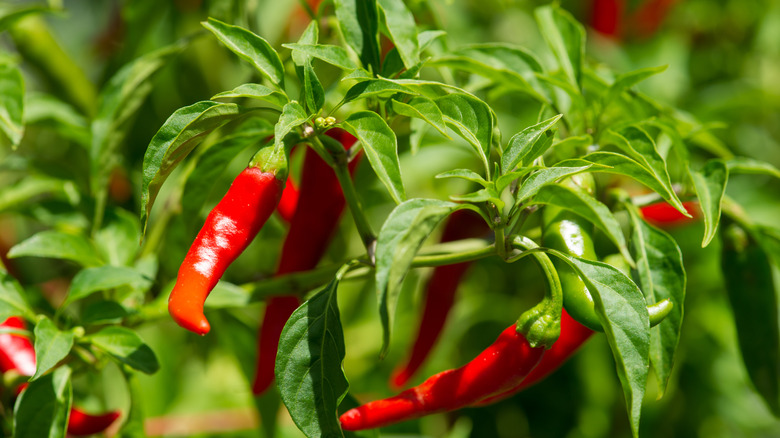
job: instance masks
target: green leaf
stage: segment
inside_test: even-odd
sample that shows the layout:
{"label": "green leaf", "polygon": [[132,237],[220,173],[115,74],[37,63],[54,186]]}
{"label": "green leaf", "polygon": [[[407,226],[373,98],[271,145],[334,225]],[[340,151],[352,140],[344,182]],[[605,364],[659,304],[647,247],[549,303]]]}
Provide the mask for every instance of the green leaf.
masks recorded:
{"label": "green leaf", "polygon": [[539,81],[538,75],[544,71],[536,56],[521,47],[500,43],[491,43],[467,46],[444,56],[428,61],[426,65],[433,66],[443,66],[465,71],[485,77],[507,88],[525,93],[542,103],[550,102],[546,91]]}
{"label": "green leaf", "polygon": [[420,53],[425,50],[437,39],[446,35],[446,31],[440,30],[426,30],[418,33],[418,40]]}
{"label": "green leaf", "polygon": [[19,69],[14,65],[4,63],[0,63],[0,130],[8,139],[14,149],[17,148],[22,139],[24,132],[23,116],[24,110],[24,96],[25,90],[23,77]]}
{"label": "green leaf", "polygon": [[777,290],[773,280],[772,267],[768,256],[756,238],[761,235],[752,235],[752,230],[746,230],[735,224],[724,224],[720,231],[723,242],[721,258],[721,266],[726,288],[733,313],[741,355],[750,378],[758,392],[776,416],[780,414],[779,393],[780,378],[778,368],[780,357],[780,339],[778,323],[778,313]]}
{"label": "green leaf", "polygon": [[163,183],[174,169],[202,140],[209,133],[245,113],[238,105],[218,103],[209,101],[202,101],[192,105],[178,109],[166,121],[153,137],[144,155],[143,166],[141,217],[142,228],[145,233],[149,213]]}
{"label": "green leaf", "polygon": [[62,305],[64,307],[73,302],[84,298],[96,292],[108,290],[128,285],[132,286],[137,285],[142,288],[148,286],[151,280],[145,277],[137,271],[131,268],[114,266],[100,266],[102,267],[89,268],[79,271],[73,279],[68,292],[66,299]]}
{"label": "green leaf", "polygon": [[656,180],[662,184],[663,188],[663,192],[659,192],[668,202],[684,215],[689,216],[686,210],[677,196],[672,185],[664,158],[658,153],[655,143],[646,132],[637,126],[630,126],[617,133],[613,131],[608,131],[608,133],[615,141],[616,145],[639,162],[654,175]]}
{"label": "green leaf", "polygon": [[34,334],[35,338],[34,343],[36,362],[36,373],[30,378],[30,382],[36,380],[67,356],[74,344],[74,335],[71,331],[66,332],[60,331],[48,317],[42,317],[37,323],[34,329]]}
{"label": "green leaf", "polygon": [[121,305],[114,301],[98,301],[87,305],[82,312],[81,323],[85,325],[97,324],[114,323],[128,315],[128,311]]}
{"label": "green leaf", "polygon": [[633,259],[630,254],[620,224],[606,205],[581,190],[576,190],[560,185],[551,184],[541,188],[531,202],[535,204],[542,204],[553,205],[573,212],[583,217],[592,223],[606,235],[616,246],[629,263],[633,265]]}
{"label": "green leaf", "polygon": [[12,316],[24,315],[29,318],[34,318],[35,314],[26,301],[24,291],[16,280],[0,266],[0,320],[3,321]]}
{"label": "green leaf", "polygon": [[94,346],[106,352],[111,355],[119,361],[135,369],[148,374],[154,374],[159,368],[159,364],[154,353],[151,349],[140,337],[135,331],[124,327],[116,326],[110,326],[103,329],[96,333],[89,336],[88,339]]}
{"label": "green leaf", "polygon": [[23,178],[13,185],[6,185],[0,189],[0,211],[6,211],[18,206],[40,200],[40,198],[51,197],[64,199],[68,199],[68,195],[75,192],[75,188],[72,182],[55,179],[38,177],[33,175],[30,175]]}
{"label": "green leaf", "polygon": [[224,172],[228,164],[245,149],[256,144],[263,139],[273,135],[273,128],[266,120],[253,118],[244,123],[236,131],[213,144],[197,157],[197,164],[187,177],[182,194],[182,218],[188,226],[188,230],[192,230],[198,221],[200,211],[206,202],[214,187],[214,184]]}
{"label": "green leaf", "polygon": [[664,64],[664,66],[644,68],[619,75],[611,85],[604,99],[604,106],[609,105],[607,104],[621,96],[626,90],[649,77],[662,72],[666,70],[668,66]]}
{"label": "green leaf", "polygon": [[80,264],[85,267],[94,266],[102,264],[91,241],[87,237],[49,230],[40,232],[21,242],[10,249],[8,253],[8,258],[14,258],[26,256],[43,257],[70,260]]}
{"label": "green leaf", "polygon": [[275,368],[276,379],[282,400],[298,428],[308,437],[343,437],[337,415],[338,406],[348,391],[348,382],[344,373],[342,363],[345,356],[345,347],[337,300],[337,289],[342,276],[346,270],[342,268],[333,280],[313,297],[294,311],[285,325],[280,338]]}
{"label": "green leaf", "polygon": [[683,264],[682,253],[676,241],[669,234],[646,223],[635,207],[629,206],[628,211],[631,217],[632,231],[632,252],[636,261],[639,284],[649,305],[668,298],[673,304],[673,308],[667,317],[658,325],[651,329],[650,360],[657,376],[659,397],[663,396],[668,384],[680,335],[684,310],[686,283],[686,274]]}
{"label": "green leaf", "polygon": [[108,196],[108,183],[111,173],[119,163],[121,158],[119,148],[132,126],[139,109],[153,89],[152,79],[170,60],[184,49],[185,45],[180,43],[163,48],[136,59],[122,67],[118,72],[114,74],[102,90],[99,99],[97,114],[91,125],[92,138],[90,151],[92,188],[99,199]]}
{"label": "green leaf", "polygon": [[551,146],[554,133],[551,128],[561,119],[562,115],[558,115],[549,119],[532,126],[526,128],[522,131],[511,138],[501,158],[501,168],[502,174],[508,173],[518,166],[529,165],[534,160],[545,153],[547,149]]}
{"label": "green leaf", "polygon": [[13,437],[17,438],[66,437],[67,423],[72,401],[71,372],[70,368],[64,366],[58,368],[51,373],[29,383],[27,389],[22,392],[14,405]]}
{"label": "green leaf", "polygon": [[444,172],[436,175],[435,178],[439,179],[446,178],[458,178],[477,183],[485,187],[490,186],[490,183],[477,173],[468,169],[455,169],[450,171]]}
{"label": "green leaf", "polygon": [[25,97],[24,110],[24,124],[29,125],[39,125],[46,124],[53,125],[53,130],[65,138],[72,140],[88,149],[91,141],[90,128],[87,119],[73,106],[53,96],[39,92],[37,93],[27,93]]}
{"label": "green leaf", "polygon": [[704,223],[704,235],[702,243],[702,247],[706,247],[714,237],[720,220],[721,212],[721,203],[724,195],[729,173],[726,165],[722,160],[714,159],[708,161],[700,171],[694,171],[689,168],[689,172],[692,179],[703,215]]}
{"label": "green leaf", "polygon": [[310,119],[305,110],[298,102],[293,101],[284,106],[284,107],[278,121],[274,127],[274,137],[275,147],[277,150],[283,147],[283,142],[285,137],[296,128],[305,123]]}
{"label": "green leaf", "polygon": [[447,134],[446,127],[443,114],[435,102],[426,97],[420,96],[416,96],[411,98],[408,102],[404,102],[397,100],[391,100],[392,109],[397,113],[412,118],[417,118],[424,121],[435,128],[446,138],[450,138]]}
{"label": "green leaf", "polygon": [[398,93],[414,96],[418,95],[418,92],[408,87],[390,80],[379,78],[364,80],[359,82],[350,88],[345,95],[344,99],[344,103],[350,102],[359,99],[364,99],[372,97],[389,97]]}
{"label": "green leaf", "polygon": [[488,171],[490,167],[487,157],[489,156],[492,140],[494,119],[490,107],[483,101],[470,95],[453,93],[434,99],[442,112],[445,122],[449,126],[471,145],[473,146]]}
{"label": "green leaf", "polygon": [[378,0],[378,5],[383,14],[385,24],[392,40],[406,68],[411,68],[419,62],[419,50],[417,29],[414,17],[412,13],[406,6],[403,1],[393,0]]}
{"label": "green leaf", "polygon": [[750,174],[758,174],[772,176],[780,179],[780,170],[769,163],[762,161],[744,157],[735,157],[724,161],[730,175],[731,174],[735,173]]}
{"label": "green leaf", "polygon": [[491,187],[486,188],[474,192],[462,195],[450,195],[451,200],[459,202],[465,202],[473,204],[477,204],[486,202],[490,202],[496,205],[496,207],[499,211],[503,210],[505,203],[500,197],[496,190]]}
{"label": "green leaf", "polygon": [[277,106],[282,107],[288,102],[287,96],[279,91],[273,89],[260,84],[252,83],[247,83],[238,86],[232,90],[219,93],[213,96],[212,99],[241,98],[247,98],[261,100]]}
{"label": "green leaf", "polygon": [[607,264],[564,254],[554,250],[547,251],[567,262],[576,270],[585,283],[593,298],[596,312],[601,322],[614,357],[618,376],[623,388],[633,435],[638,438],[639,423],[641,412],[641,405],[648,377],[650,340],[649,319],[645,300],[639,288],[624,274],[618,269]]}
{"label": "green leaf", "polygon": [[379,21],[376,0],[334,0],[335,12],[342,33],[346,42],[358,55],[365,69],[372,68],[375,73],[380,71]]}
{"label": "green leaf", "polygon": [[[312,114],[318,113],[324,103],[325,91],[317,75],[312,66],[313,57],[310,55],[299,50],[293,50],[291,56],[295,65],[296,74],[302,83],[300,94],[301,100],[308,111]],[[319,26],[316,20],[312,20],[309,25],[304,31],[298,40],[298,44],[309,45],[316,45],[319,37]]]}
{"label": "green leaf", "polygon": [[592,163],[587,165],[574,167],[559,166],[540,169],[535,172],[526,179],[520,187],[516,196],[515,205],[519,205],[526,200],[534,195],[544,186],[566,177],[586,171],[592,167]]}
{"label": "green leaf", "polygon": [[213,18],[201,24],[210,31],[229,49],[241,58],[248,62],[281,90],[284,90],[284,67],[277,52],[273,48],[265,39],[241,27],[227,24]]}
{"label": "green leaf", "polygon": [[455,203],[430,199],[411,199],[397,206],[390,214],[380,230],[377,238],[376,253],[376,288],[380,317],[383,329],[383,342],[382,355],[386,353],[389,346],[393,320],[402,282],[410,268],[413,258],[426,239],[441,220],[463,206]]}
{"label": "green leaf", "polygon": [[566,11],[557,6],[541,6],[535,10],[535,16],[541,32],[546,42],[571,84],[580,89],[585,50],[585,28],[579,23]]}
{"label": "green leaf", "polygon": [[282,46],[310,57],[316,58],[342,69],[351,71],[358,67],[349,56],[349,53],[342,47],[333,45],[317,44],[312,44],[292,43],[290,44],[283,44]]}
{"label": "green leaf", "polygon": [[670,190],[659,180],[655,174],[641,164],[629,157],[621,154],[610,152],[597,152],[584,156],[583,160],[602,165],[603,167],[594,167],[593,172],[599,172],[617,174],[629,177],[639,182],[660,195],[671,204],[673,199]]}
{"label": "green leaf", "polygon": [[396,203],[404,202],[406,196],[401,175],[400,164],[397,151],[397,142],[395,134],[385,121],[378,114],[368,111],[362,111],[351,114],[343,123],[343,127],[357,138],[362,144],[369,162],[379,178],[386,187]]}

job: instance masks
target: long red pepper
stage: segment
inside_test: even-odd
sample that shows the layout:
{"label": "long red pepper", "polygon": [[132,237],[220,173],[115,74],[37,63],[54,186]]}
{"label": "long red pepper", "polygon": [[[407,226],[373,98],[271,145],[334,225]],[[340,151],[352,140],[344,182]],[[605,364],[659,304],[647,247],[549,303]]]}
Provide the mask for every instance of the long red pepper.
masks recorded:
{"label": "long red pepper", "polygon": [[282,219],[288,223],[291,221],[298,203],[299,191],[292,179],[288,177],[277,208],[277,211]]}
{"label": "long red pepper", "polygon": [[[435,268],[427,284],[424,308],[413,347],[407,362],[396,369],[391,378],[391,386],[400,387],[404,386],[425,361],[440,335],[443,329],[454,300],[458,285],[471,263],[465,262]],[[469,210],[459,210],[448,217],[440,242],[447,242],[482,236],[490,231],[489,227],[479,215]]]}
{"label": "long red pepper", "polygon": [[248,167],[237,176],[226,194],[210,213],[190,248],[179,270],[177,280],[169,299],[169,312],[177,323],[184,328],[201,335],[208,333],[210,326],[203,312],[204,302],[227,268],[246,248],[275,209],[279,201],[284,183],[273,173],[264,171],[256,167]]}
{"label": "long red pepper", "polygon": [[620,38],[622,17],[625,9],[625,0],[593,0],[591,22],[593,29],[603,35],[614,38]]}
{"label": "long red pepper", "polygon": [[[34,348],[29,338],[25,336],[3,332],[0,336],[0,369],[2,373],[13,371],[25,376],[32,376],[36,369],[36,360]],[[119,411],[111,411],[97,415],[89,414],[76,407],[71,407],[67,430],[69,435],[78,436],[92,435],[101,432],[109,427],[121,415]],[[26,329],[25,321],[18,317],[10,317],[0,325],[3,328]],[[23,383],[18,389],[17,394],[26,388],[27,383]]]}
{"label": "long red pepper", "polygon": [[[307,149],[303,164],[297,204],[281,253],[277,275],[314,269],[325,252],[345,207],[345,200],[338,180],[332,168],[312,149]],[[266,391],[274,381],[274,369],[278,344],[282,329],[292,313],[301,304],[298,296],[271,296],[267,303],[258,338],[258,355],[255,379],[253,383],[253,393],[259,395]],[[337,140],[348,150],[356,141],[355,137],[340,128],[327,130],[327,135]],[[353,171],[359,159],[359,155],[349,163],[349,170]]]}
{"label": "long red pepper", "polygon": [[460,368],[444,371],[429,378],[421,384],[390,398],[374,401],[348,411],[339,417],[344,430],[359,430],[380,427],[438,412],[454,410],[468,406],[493,395],[502,393],[517,386],[539,362],[545,351],[542,347],[532,348],[523,335],[516,332],[516,326],[512,325],[503,331],[496,341],[470,362]]}
{"label": "long red pepper", "polygon": [[489,397],[478,402],[474,406],[483,406],[503,400],[539,382],[554,372],[573,355],[590,337],[595,332],[584,326],[575,320],[563,308],[561,322],[561,332],[560,336],[550,349],[546,351],[537,366],[516,386],[504,392]]}

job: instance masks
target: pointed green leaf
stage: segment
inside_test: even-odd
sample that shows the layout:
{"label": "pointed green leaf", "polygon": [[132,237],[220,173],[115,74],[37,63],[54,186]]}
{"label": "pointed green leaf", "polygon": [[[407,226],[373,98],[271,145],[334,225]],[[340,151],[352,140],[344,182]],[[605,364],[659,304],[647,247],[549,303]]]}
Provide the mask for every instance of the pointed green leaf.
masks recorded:
{"label": "pointed green leaf", "polygon": [[65,307],[69,304],[77,300],[82,299],[96,292],[114,289],[123,286],[132,285],[139,285],[140,288],[151,282],[151,279],[146,278],[139,272],[131,268],[114,266],[100,266],[102,267],[89,268],[79,271],[73,279],[66,299],[62,306]]}
{"label": "pointed green leaf", "polygon": [[384,21],[391,38],[406,68],[410,68],[419,62],[419,51],[417,29],[414,16],[406,6],[403,1],[391,0],[378,0],[378,5],[384,17]]}
{"label": "pointed green leaf", "polygon": [[489,187],[490,183],[477,173],[468,169],[455,169],[450,171],[444,172],[436,175],[435,178],[439,179],[446,178],[458,178],[477,183],[485,187]]}
{"label": "pointed green leaf", "polygon": [[29,204],[38,201],[42,198],[53,197],[68,200],[69,193],[75,192],[75,186],[69,181],[48,178],[44,178],[32,175],[28,175],[12,185],[8,184],[0,189],[0,211],[6,211],[11,209],[20,205]]}
{"label": "pointed green leaf", "polygon": [[60,331],[49,318],[43,317],[37,323],[34,329],[34,334],[35,338],[34,343],[36,362],[36,371],[29,381],[34,381],[51,369],[67,356],[73,346],[74,340],[74,335],[71,331],[66,332]]}
{"label": "pointed green leaf", "polygon": [[112,326],[101,329],[100,331],[89,336],[88,339],[93,345],[109,354],[119,361],[135,369],[148,374],[154,374],[159,368],[159,364],[154,353],[135,331],[124,327],[116,326]]}
{"label": "pointed green leaf", "polygon": [[633,436],[638,437],[641,408],[648,376],[650,343],[649,318],[645,300],[639,288],[618,269],[607,264],[588,260],[568,255],[549,249],[548,252],[568,262],[580,275],[593,297],[596,312],[601,322],[614,357],[617,371],[624,393]]}
{"label": "pointed green leaf", "polygon": [[704,235],[702,243],[702,247],[706,247],[714,237],[720,220],[721,212],[721,203],[724,195],[729,173],[726,164],[721,160],[716,159],[708,161],[704,167],[699,171],[689,170],[703,215],[704,223]]}
{"label": "pointed green leaf", "polygon": [[628,210],[631,218],[632,230],[631,242],[633,255],[636,261],[639,284],[649,305],[669,298],[673,305],[671,312],[660,324],[651,329],[650,360],[657,376],[659,396],[663,396],[669,380],[681,331],[684,309],[686,282],[686,274],[683,264],[682,253],[676,241],[665,232],[649,225],[643,220],[635,207],[629,206]]}
{"label": "pointed green leaf", "polygon": [[242,115],[244,111],[237,105],[230,103],[219,103],[208,101],[202,101],[192,105],[178,109],[166,121],[153,137],[145,153],[143,163],[142,197],[141,208],[141,222],[145,233],[149,213],[163,183],[174,169],[203,139],[207,134]]}
{"label": "pointed green leaf", "polygon": [[277,150],[283,147],[283,142],[285,137],[296,128],[307,122],[310,118],[303,107],[298,102],[292,101],[284,106],[284,107],[278,121],[274,127],[274,137],[275,147]]}
{"label": "pointed green leaf", "polygon": [[518,205],[534,195],[544,186],[569,176],[586,171],[592,167],[592,163],[587,165],[574,167],[551,167],[541,169],[535,172],[526,179],[520,187],[516,196],[515,205]]}
{"label": "pointed green leaf", "polygon": [[14,405],[13,437],[18,438],[65,437],[67,432],[67,424],[72,401],[71,370],[67,366],[63,366],[50,373],[30,383],[26,389],[19,396]]}
{"label": "pointed green leaf", "polygon": [[735,157],[724,161],[730,174],[734,173],[751,174],[757,174],[773,176],[773,177],[780,178],[780,170],[769,163],[759,160],[743,157]]}
{"label": "pointed green leaf", "polygon": [[70,260],[80,264],[85,267],[94,266],[102,264],[92,243],[89,239],[83,236],[64,233],[58,231],[49,230],[40,232],[21,242],[10,249],[8,253],[8,258],[13,258],[27,256],[52,258]]}
{"label": "pointed green leaf", "polygon": [[475,149],[487,169],[489,169],[488,158],[492,141],[494,119],[490,107],[483,101],[471,95],[454,93],[434,99],[441,110],[446,123]]}
{"label": "pointed green leaf", "polygon": [[[319,112],[324,103],[325,93],[324,89],[312,66],[313,58],[311,55],[300,50],[293,50],[291,55],[294,63],[297,76],[302,83],[301,99],[311,115]],[[319,37],[319,29],[317,20],[312,20],[299,39],[297,44],[308,45],[316,45]]]}
{"label": "pointed green leaf", "polygon": [[750,230],[746,230],[735,224],[724,224],[720,231],[723,242],[721,258],[721,267],[734,317],[740,351],[749,377],[758,392],[776,416],[780,413],[780,372],[777,367],[780,356],[780,329],[778,325],[778,312],[777,291],[769,258],[760,244]]}
{"label": "pointed green leaf", "polygon": [[549,119],[527,128],[515,135],[510,139],[501,159],[501,169],[503,174],[511,171],[518,166],[529,165],[534,160],[545,153],[552,143],[552,138],[554,135],[552,128],[563,115],[558,115]]}
{"label": "pointed green leaf", "polygon": [[308,56],[319,59],[327,63],[345,70],[353,70],[357,67],[350,57],[347,51],[343,48],[339,46],[320,44],[310,44],[293,43],[281,45],[294,51],[298,51]]}
{"label": "pointed green leaf", "polygon": [[266,40],[250,31],[240,27],[227,24],[213,18],[201,24],[210,31],[229,49],[241,58],[247,61],[261,73],[270,79],[280,90],[284,90],[284,68],[278,54]]}
{"label": "pointed green leaf", "polygon": [[402,283],[411,266],[412,260],[423,243],[440,221],[463,205],[432,199],[411,199],[397,206],[390,214],[378,234],[376,249],[376,288],[380,317],[383,328],[383,355],[388,349],[396,306]]}
{"label": "pointed green leaf", "polygon": [[359,99],[364,99],[372,97],[389,97],[398,93],[402,93],[408,95],[415,96],[419,94],[418,92],[397,82],[381,78],[364,80],[359,82],[350,88],[345,95],[344,99],[344,103],[350,102]]}
{"label": "pointed green leaf", "polygon": [[342,276],[346,270],[342,268],[333,280],[313,297],[295,310],[286,323],[280,338],[275,368],[275,372],[281,398],[298,428],[308,437],[343,437],[338,419],[338,406],[348,391],[349,384],[344,373],[342,363],[345,356],[345,346],[337,300],[337,289]]}
{"label": "pointed green leaf", "polygon": [[631,87],[649,77],[662,72],[666,70],[668,66],[664,65],[664,66],[645,68],[625,73],[618,76],[610,87],[604,99],[604,104],[605,106],[620,96],[620,95]]}
{"label": "pointed green leaf", "polygon": [[386,123],[378,114],[368,111],[362,111],[351,114],[343,123],[343,127],[357,138],[362,144],[369,162],[379,178],[386,187],[396,203],[404,202],[406,196],[401,174],[400,164],[397,151],[397,140],[395,134]]}
{"label": "pointed green leaf", "polygon": [[34,318],[35,314],[26,301],[24,291],[16,280],[0,265],[0,321],[4,321],[8,318],[14,316],[23,315],[28,318]]}
{"label": "pointed green leaf", "polygon": [[539,7],[535,11],[535,16],[541,32],[544,38],[570,83],[577,88],[581,88],[581,81],[585,50],[585,28],[573,18],[571,14],[556,5]]}
{"label": "pointed green leaf", "polygon": [[380,71],[379,22],[376,0],[334,0],[335,12],[342,33],[346,42],[358,55],[365,69],[371,67],[375,73]]}
{"label": "pointed green leaf", "polygon": [[288,103],[288,99],[286,95],[273,89],[260,84],[251,83],[247,83],[238,86],[232,90],[219,93],[213,96],[212,99],[243,98],[258,99],[272,104],[281,107]]}
{"label": "pointed green leaf", "polygon": [[429,98],[421,96],[416,96],[411,98],[408,102],[404,102],[397,100],[391,100],[392,109],[397,113],[412,118],[417,118],[424,121],[435,128],[443,135],[448,138],[444,117],[438,106]]}

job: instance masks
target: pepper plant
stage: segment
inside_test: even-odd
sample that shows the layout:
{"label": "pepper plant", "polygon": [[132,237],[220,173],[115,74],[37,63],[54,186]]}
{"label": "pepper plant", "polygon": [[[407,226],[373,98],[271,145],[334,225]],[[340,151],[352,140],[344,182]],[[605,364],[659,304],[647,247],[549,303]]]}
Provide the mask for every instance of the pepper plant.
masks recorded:
{"label": "pepper plant", "polygon": [[[774,416],[780,413],[777,300],[772,275],[780,256],[780,229],[756,223],[726,191],[731,174],[778,179],[780,170],[759,158],[733,155],[711,126],[639,89],[642,81],[665,74],[666,64],[621,72],[593,60],[586,27],[557,3],[532,10],[539,45],[481,41],[457,45],[436,20],[436,2],[385,0],[303,1],[287,28],[292,40],[275,46],[243,21],[206,17],[201,29],[115,68],[98,92],[51,42],[40,15],[53,6],[22,6],[5,10],[2,21],[19,56],[3,56],[0,74],[4,168],[17,177],[0,191],[0,209],[27,219],[29,236],[3,251],[1,320],[29,322],[3,329],[0,338],[30,344],[34,371],[4,365],[4,430],[19,436],[64,436],[85,413],[72,407],[87,391],[94,404],[120,409],[122,436],[144,436],[149,425],[138,374],[175,373],[166,367],[225,347],[240,360],[240,380],[252,389],[265,435],[274,436],[279,397],[295,426],[307,437],[353,436],[435,414],[470,407],[481,409],[511,398],[552,374],[590,339],[601,338],[609,348],[628,417],[620,433],[638,436],[646,392],[662,397],[671,390],[686,308],[686,266],[678,240],[661,228],[694,224],[700,246],[722,245],[721,266],[744,365],[753,388]],[[458,283],[479,263],[493,263],[496,275],[471,294],[509,285],[510,306],[484,307],[504,329],[490,333],[491,344],[422,378],[436,342],[449,343],[448,327],[459,324]],[[168,66],[205,44],[230,68],[230,87],[174,105],[164,101],[165,116],[147,135],[130,179],[117,172],[133,160],[131,141]],[[350,349],[359,345],[369,368],[402,359],[402,344],[414,345],[403,365],[383,375],[391,388],[366,387],[366,378],[353,379]],[[52,138],[69,142],[71,165],[87,172],[65,177],[35,161],[34,145]],[[420,282],[427,293],[414,339],[399,344],[399,309],[409,309],[409,294]],[[65,84],[59,97],[26,90],[27,66],[35,61],[51,82]],[[69,281],[65,288],[29,282],[32,263],[58,270]],[[123,402],[93,402],[109,389],[83,383],[98,375],[121,383]],[[175,360],[166,350],[184,336],[195,348]],[[361,302],[372,308],[370,323],[350,315]],[[122,182],[137,191],[136,202],[118,193]],[[118,418],[110,411],[101,426],[83,430],[99,432]],[[349,324],[373,324],[375,337]],[[40,47],[50,47],[52,56],[40,58]]]}

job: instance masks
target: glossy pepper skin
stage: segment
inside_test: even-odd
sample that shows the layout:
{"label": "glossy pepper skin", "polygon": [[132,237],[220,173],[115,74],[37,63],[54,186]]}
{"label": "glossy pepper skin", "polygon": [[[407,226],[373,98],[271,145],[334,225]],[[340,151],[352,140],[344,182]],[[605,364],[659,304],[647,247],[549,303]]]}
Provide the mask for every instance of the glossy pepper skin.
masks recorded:
{"label": "glossy pepper skin", "polygon": [[204,302],[228,267],[246,248],[276,208],[285,183],[276,177],[275,173],[266,172],[256,167],[248,167],[237,176],[226,194],[208,215],[204,224],[190,248],[179,270],[176,283],[169,298],[169,312],[177,323],[184,328],[202,336],[209,332],[210,326],[203,312]]}
{"label": "glossy pepper skin", "polygon": [[523,335],[516,332],[516,326],[512,325],[503,331],[495,342],[487,348],[474,359],[462,367],[441,372],[429,378],[421,384],[390,398],[374,401],[348,411],[339,417],[343,430],[360,430],[381,427],[439,412],[459,409],[514,388],[524,379],[539,362],[543,355],[544,347],[532,348]]}
{"label": "glossy pepper skin", "polygon": [[[21,335],[2,333],[0,337],[0,371],[4,373],[14,371],[24,376],[32,376],[36,369],[36,360],[34,348],[29,338]],[[98,415],[88,414],[76,407],[71,407],[67,430],[69,435],[76,436],[92,435],[104,431],[120,416],[120,411],[112,411]],[[19,317],[9,317],[0,327],[23,329],[27,328],[24,320]],[[27,386],[26,382],[17,388],[17,395],[23,391]]]}
{"label": "glossy pepper skin", "polygon": [[[297,203],[281,253],[280,260],[276,275],[305,271],[315,268],[324,254],[336,228],[345,206],[345,200],[338,180],[332,168],[313,150],[308,148],[304,158]],[[300,299],[296,296],[271,296],[267,303],[258,338],[258,355],[255,379],[253,383],[253,394],[258,395],[264,393],[273,382],[277,348],[282,329],[292,313],[300,306]],[[347,150],[355,144],[356,138],[342,129],[335,128],[327,131],[327,135],[339,141]],[[349,162],[350,172],[354,171],[360,156]]]}
{"label": "glossy pepper skin", "polygon": [[298,203],[299,191],[292,179],[288,177],[277,208],[277,212],[284,221],[289,223],[291,221]]}
{"label": "glossy pepper skin", "polygon": [[481,400],[474,406],[482,406],[498,402],[507,398],[539,382],[554,372],[579,350],[579,349],[595,332],[574,320],[564,309],[562,312],[560,336],[550,349],[546,351],[537,366],[519,384],[508,390]]}
{"label": "glossy pepper skin", "polygon": [[[406,362],[395,370],[391,379],[391,386],[400,387],[404,386],[425,361],[440,335],[443,329],[454,300],[458,285],[471,264],[470,262],[435,267],[426,287],[425,304],[415,340],[410,354]],[[458,210],[448,217],[440,242],[447,242],[482,236],[490,232],[490,228],[479,215],[469,210]]]}

